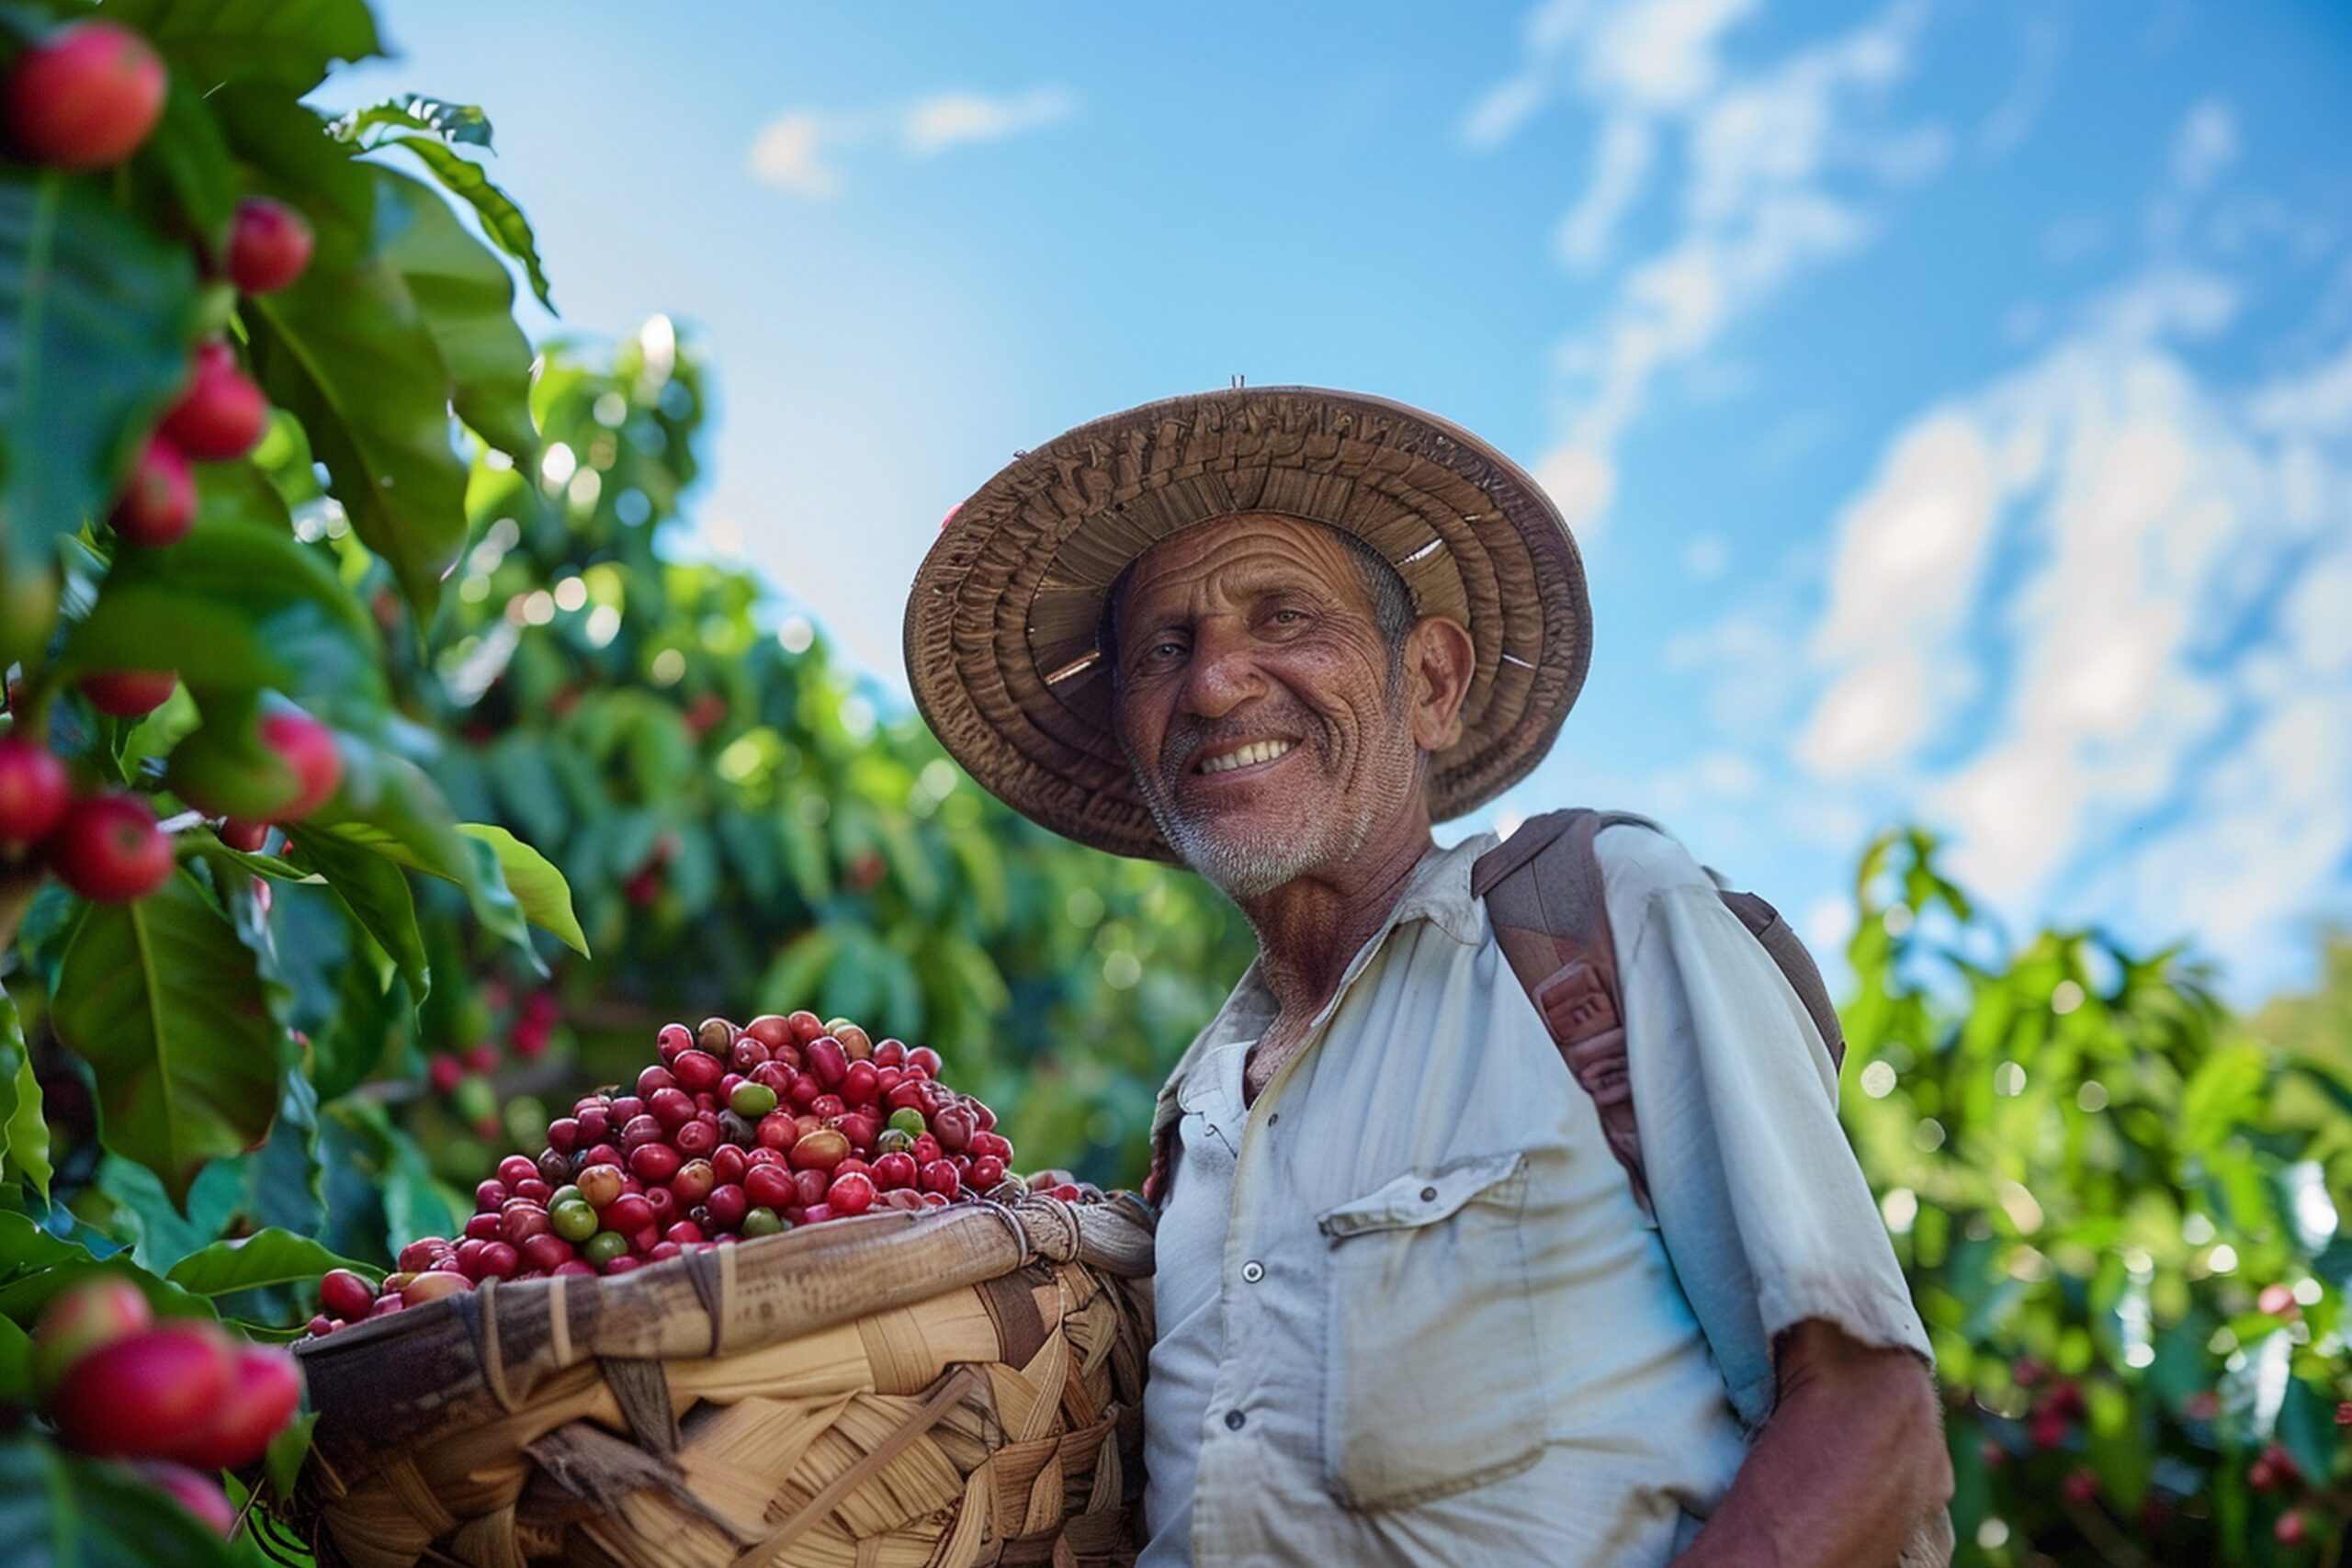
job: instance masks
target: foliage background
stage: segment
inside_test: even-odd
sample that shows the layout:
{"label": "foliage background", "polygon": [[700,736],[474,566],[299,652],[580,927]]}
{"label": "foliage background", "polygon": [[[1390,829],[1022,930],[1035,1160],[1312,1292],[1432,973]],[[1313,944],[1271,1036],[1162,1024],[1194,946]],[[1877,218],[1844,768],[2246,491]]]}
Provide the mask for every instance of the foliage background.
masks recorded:
{"label": "foliage background", "polygon": [[[300,574],[316,669],[269,668],[336,722],[351,755],[391,783],[344,840],[305,829],[283,856],[236,857],[188,821],[170,907],[198,938],[186,953],[130,964],[175,1022],[128,1067],[76,1038],[75,948],[100,916],[48,885],[22,907],[1,1020],[0,1323],[21,1326],[62,1283],[96,1268],[131,1269],[170,1309],[220,1314],[257,1335],[286,1334],[309,1313],[304,1282],[336,1257],[381,1266],[402,1241],[455,1227],[469,1183],[584,1087],[633,1072],[661,1021],[811,1005],[942,1049],[956,1079],[1001,1109],[1023,1164],[1131,1184],[1159,1077],[1247,960],[1247,931],[1186,875],[1094,855],[1042,833],[975,789],[899,705],[837,659],[778,584],[690,547],[713,375],[703,345],[661,317],[617,343],[549,340],[528,375],[504,265],[545,290],[528,220],[481,171],[490,122],[466,107],[408,99],[329,129],[292,101],[334,57],[371,47],[357,6],[317,9],[345,31],[213,96],[222,149],[118,198],[142,221],[209,189],[278,189],[322,222],[319,277],[238,326],[283,415],[254,460],[205,472],[211,544]],[[1968,1562],[2340,1562],[2348,1514],[2344,1298],[2352,1269],[2336,1208],[2352,1186],[2352,943],[2333,942],[2323,988],[2233,1017],[2194,953],[2134,952],[2097,929],[2006,933],[1944,876],[1931,835],[1896,829],[1859,849],[1845,1115],[1939,1348]],[[27,671],[187,649],[167,610],[226,591],[119,556],[79,511],[28,547],[22,492],[12,492],[10,559],[56,566],[65,617]],[[135,727],[97,719],[53,682],[49,700],[14,708],[89,771],[154,790],[159,761],[209,715],[201,689]],[[139,1140],[103,1109],[153,1077],[197,1076],[258,1055],[265,1069],[194,1142]],[[77,415],[94,428],[130,421],[169,390],[174,341],[200,309],[194,276],[157,247],[153,361],[141,394]],[[402,393],[356,403],[303,385],[291,347],[307,332],[335,363],[394,376]],[[0,1446],[0,1509],[48,1496],[54,1461],[21,1432]],[[286,659],[287,603],[231,594],[253,660]],[[193,77],[233,68],[185,8],[174,63]],[[256,1001],[243,1029],[182,1028],[229,993]],[[0,1393],[21,1386],[21,1328],[0,1327]],[[62,1472],[107,1507],[137,1510],[96,1467]],[[94,442],[83,480],[101,499],[120,452]],[[2278,1539],[2290,1509],[2312,1544]]]}

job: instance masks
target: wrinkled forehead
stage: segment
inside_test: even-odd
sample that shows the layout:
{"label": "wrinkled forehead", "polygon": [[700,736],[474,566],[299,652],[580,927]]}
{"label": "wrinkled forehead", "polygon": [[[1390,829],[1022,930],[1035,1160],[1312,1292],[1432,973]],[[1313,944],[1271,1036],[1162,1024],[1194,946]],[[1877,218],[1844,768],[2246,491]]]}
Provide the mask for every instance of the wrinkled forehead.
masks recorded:
{"label": "wrinkled forehead", "polygon": [[1306,588],[1324,597],[1338,596],[1370,602],[1363,570],[1336,529],[1322,524],[1274,513],[1238,513],[1197,525],[1159,541],[1135,560],[1114,585],[1106,611],[1123,621],[1147,610],[1241,598],[1286,588]]}

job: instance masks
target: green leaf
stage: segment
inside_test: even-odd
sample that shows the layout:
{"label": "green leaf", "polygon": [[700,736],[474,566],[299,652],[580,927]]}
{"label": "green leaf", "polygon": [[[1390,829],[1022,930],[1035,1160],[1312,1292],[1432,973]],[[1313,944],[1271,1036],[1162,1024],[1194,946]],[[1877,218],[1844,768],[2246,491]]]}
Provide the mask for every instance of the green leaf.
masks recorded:
{"label": "green leaf", "polygon": [[0,1316],[0,1400],[30,1404],[34,1393],[29,1370],[30,1341],[28,1332],[11,1320]]}
{"label": "green leaf", "polygon": [[96,1078],[102,1140],[110,1150],[153,1169],[175,1201],[183,1201],[198,1170],[209,1158],[237,1154],[266,1136],[278,1103],[278,1033],[253,954],[189,875],[181,871],[146,898],[90,906],[63,956],[51,1019],[59,1037],[91,1064]]}
{"label": "green leaf", "polygon": [[461,834],[432,779],[414,764],[387,752],[357,749],[338,797],[306,821],[305,833],[322,829],[400,865],[458,884],[486,931],[532,953],[523,914],[505,881],[493,846]]}
{"label": "green leaf", "polygon": [[583,957],[592,956],[572,907],[569,886],[560,872],[536,850],[502,828],[490,824],[468,823],[458,825],[458,832],[491,847],[505,881],[527,919],[553,934]]}
{"label": "green leaf", "polygon": [[46,570],[54,564],[53,539],[107,510],[130,459],[187,376],[197,300],[195,262],[187,247],[155,236],[107,202],[91,182],[0,168],[0,514],[11,571]]}
{"label": "green leaf", "polygon": [[390,139],[413,152],[450,193],[474,209],[492,241],[523,266],[535,296],[551,312],[554,309],[530,224],[513,199],[483,174],[480,167],[441,142],[404,136]]}
{"label": "green leaf", "polygon": [[315,1281],[328,1270],[341,1268],[380,1279],[380,1270],[338,1256],[316,1241],[281,1229],[266,1228],[244,1237],[216,1242],[180,1259],[165,1275],[170,1283],[197,1294],[215,1296],[271,1284]]}
{"label": "green leaf", "polygon": [[431,621],[445,577],[456,564],[466,536],[465,465],[453,444],[447,408],[449,388],[439,349],[397,268],[379,256],[339,269],[318,261],[291,287],[244,302],[259,382],[274,400],[299,418],[359,540],[388,563],[423,625]]}
{"label": "green leaf", "polygon": [[281,691],[324,717],[368,718],[387,702],[372,624],[336,575],[329,555],[265,524],[223,522],[196,530],[169,550],[124,550],[101,585],[96,607],[69,635],[63,658],[74,669],[174,668],[204,706],[207,690],[244,694],[266,688]]}
{"label": "green leaf", "polygon": [[50,1155],[51,1140],[43,1111],[42,1095],[23,1033],[18,1010],[4,989],[0,989],[0,1152],[5,1152],[6,1172],[22,1175],[45,1200],[54,1172]]}
{"label": "green leaf", "polygon": [[406,223],[387,243],[381,254],[401,274],[441,353],[452,388],[451,401],[458,418],[492,446],[516,457],[535,457],[540,445],[529,412],[529,380],[534,351],[514,318],[514,283],[504,265],[460,223],[447,203],[425,186],[377,165],[379,212],[402,214]]}
{"label": "green leaf", "polygon": [[2289,1378],[2277,1422],[2277,1437],[2306,1476],[2323,1479],[2330,1474],[2341,1441],[2335,1427],[2335,1400],[2300,1378]]}
{"label": "green leaf", "polygon": [[167,1494],[139,1480],[120,1464],[70,1455],[27,1427],[0,1442],[0,1540],[8,1541],[10,1568],[145,1568],[166,1562],[183,1568],[233,1568],[239,1561],[230,1548]]}
{"label": "green leaf", "polygon": [[412,892],[402,871],[389,860],[329,830],[314,830],[297,825],[287,828],[289,838],[323,876],[329,888],[393,961],[418,1002],[430,992],[430,971]]}
{"label": "green leaf", "polygon": [[400,99],[390,99],[346,114],[334,124],[334,134],[345,141],[356,141],[368,130],[387,126],[429,132],[447,142],[478,145],[489,150],[492,140],[492,127],[483,110],[476,106],[452,104],[424,96],[413,96]]}
{"label": "green leaf", "polygon": [[264,1470],[274,1495],[281,1498],[292,1498],[302,1465],[309,1454],[319,1413],[313,1410],[297,1416],[271,1438],[265,1454]]}
{"label": "green leaf", "polygon": [[162,118],[134,156],[133,170],[160,185],[209,248],[224,238],[239,195],[236,175],[222,132],[196,84],[175,73],[171,78]]}
{"label": "green leaf", "polygon": [[206,90],[226,82],[264,82],[299,97],[319,85],[335,62],[363,61],[383,52],[366,0],[108,0],[107,17],[147,34],[175,66]]}

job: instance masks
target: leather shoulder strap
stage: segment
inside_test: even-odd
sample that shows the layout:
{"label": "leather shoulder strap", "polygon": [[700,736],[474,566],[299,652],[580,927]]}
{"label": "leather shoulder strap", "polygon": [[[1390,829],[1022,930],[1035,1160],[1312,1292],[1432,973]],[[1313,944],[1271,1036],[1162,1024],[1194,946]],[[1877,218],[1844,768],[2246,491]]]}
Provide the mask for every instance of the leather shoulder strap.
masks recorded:
{"label": "leather shoulder strap", "polygon": [[1532,818],[1473,866],[1473,891],[1486,900],[1498,942],[1569,1068],[1594,1102],[1611,1152],[1626,1170],[1636,1201],[1647,1213],[1648,1197],[1628,1076],[1618,973],[1594,840],[1604,827],[1642,818],[1572,808]]}

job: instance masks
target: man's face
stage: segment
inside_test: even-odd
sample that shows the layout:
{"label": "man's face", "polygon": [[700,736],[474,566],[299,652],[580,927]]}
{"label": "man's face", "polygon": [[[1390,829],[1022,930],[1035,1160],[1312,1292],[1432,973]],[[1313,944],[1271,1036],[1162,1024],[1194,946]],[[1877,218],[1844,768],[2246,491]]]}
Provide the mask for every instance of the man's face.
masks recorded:
{"label": "man's face", "polygon": [[1190,529],[1159,544],[1136,563],[1118,612],[1114,725],[1146,803],[1177,854],[1231,897],[1247,900],[1355,855],[1375,833],[1412,807],[1423,781],[1403,682],[1390,680],[1391,664],[1359,562],[1329,529],[1289,518],[1247,513]]}

